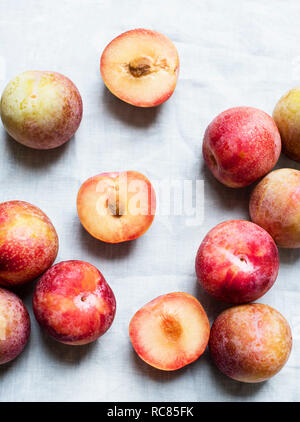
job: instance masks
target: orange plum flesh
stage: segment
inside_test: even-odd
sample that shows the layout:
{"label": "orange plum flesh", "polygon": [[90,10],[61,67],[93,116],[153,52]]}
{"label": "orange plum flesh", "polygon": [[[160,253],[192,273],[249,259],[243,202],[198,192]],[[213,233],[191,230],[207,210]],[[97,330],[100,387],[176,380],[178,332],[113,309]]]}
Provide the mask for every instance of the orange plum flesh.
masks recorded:
{"label": "orange plum flesh", "polygon": [[144,107],[148,107],[157,106],[166,101],[172,94],[176,86],[179,69],[179,60],[177,50],[169,38],[158,32],[145,29],[135,29],[124,33],[114,39],[105,49],[102,54],[100,67],[102,76],[105,84],[110,91],[120,99],[135,106]]}
{"label": "orange plum flesh", "polygon": [[150,365],[158,369],[169,371],[177,370],[191,363],[199,358],[203,353],[208,343],[210,330],[209,323],[206,313],[197,299],[186,293],[178,292],[161,295],[138,310],[131,320],[129,328],[129,334],[133,347],[140,358]]}
{"label": "orange plum flesh", "polygon": [[133,171],[124,172],[104,173],[90,178],[83,183],[78,193],[77,202],[77,208],[80,221],[86,230],[94,237],[102,241],[110,243],[118,243],[138,238],[146,232],[152,223],[155,213],[156,203],[155,192],[149,180],[143,174]]}

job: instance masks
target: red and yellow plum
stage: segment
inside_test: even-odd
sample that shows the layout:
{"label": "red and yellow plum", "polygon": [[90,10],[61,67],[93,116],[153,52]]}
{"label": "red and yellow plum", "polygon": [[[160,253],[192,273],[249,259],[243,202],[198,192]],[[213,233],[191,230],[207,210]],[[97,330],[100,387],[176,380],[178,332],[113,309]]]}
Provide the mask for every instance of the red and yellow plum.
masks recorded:
{"label": "red and yellow plum", "polygon": [[300,171],[294,169],[284,168],[272,172],[267,175],[263,179],[255,188],[252,193],[250,200],[250,214],[252,221],[265,229],[273,238],[279,247],[288,248],[300,248]]}
{"label": "red and yellow plum", "polygon": [[284,317],[275,309],[267,305],[255,303],[251,304],[242,305],[230,308],[222,312],[213,323],[209,343],[209,347],[212,358],[219,369],[225,374],[231,378],[241,382],[252,383],[261,382],[267,380],[280,371],[285,364],[289,357],[292,345],[292,340],[290,326]]}
{"label": "red and yellow plum", "polygon": [[200,285],[211,295],[217,299],[226,302],[236,304],[246,303],[257,299],[263,295],[271,288],[277,277],[279,266],[279,260],[278,251],[275,243],[271,236],[263,229],[255,224],[244,220],[230,220],[219,224],[208,233],[199,247],[196,258],[196,272]]}
{"label": "red and yellow plum", "polygon": [[13,293],[0,287],[0,365],[13,360],[22,352],[28,341],[30,334],[30,318],[27,309],[21,300]]}
{"label": "red and yellow plum", "polygon": [[208,126],[205,133],[203,143],[203,155],[207,165],[215,177],[222,183],[230,187],[237,188],[244,187],[254,182],[269,172],[275,165],[279,157],[281,149],[281,141],[279,132],[272,118],[264,112],[258,109],[250,107],[235,107],[227,110],[217,116]]}
{"label": "red and yellow plum", "polygon": [[0,285],[10,287],[28,282],[41,275],[45,270],[51,266],[57,256],[58,248],[58,236],[49,218],[37,207],[26,202],[20,201],[9,201],[0,204]]}
{"label": "red and yellow plum", "polygon": [[83,345],[92,342],[105,333],[110,327],[114,319],[116,308],[116,302],[113,292],[98,269],[89,263],[81,261],[74,260],[61,262],[50,268],[41,278],[37,284],[33,299],[33,308],[35,316],[40,326],[46,330],[49,335],[59,342],[71,345]]}

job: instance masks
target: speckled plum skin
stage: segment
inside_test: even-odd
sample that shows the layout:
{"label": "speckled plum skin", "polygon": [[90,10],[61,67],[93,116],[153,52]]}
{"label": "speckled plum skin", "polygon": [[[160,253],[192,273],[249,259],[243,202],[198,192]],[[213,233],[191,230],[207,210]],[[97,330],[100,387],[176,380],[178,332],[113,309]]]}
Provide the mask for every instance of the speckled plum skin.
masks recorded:
{"label": "speckled plum skin", "polygon": [[293,169],[284,168],[272,172],[265,176],[261,182],[256,186],[251,195],[249,208],[252,221],[265,229],[273,238],[279,247],[288,248],[300,248],[300,171]]}
{"label": "speckled plum skin", "polygon": [[220,114],[210,123],[205,132],[203,143],[203,154],[205,162],[215,177],[222,183],[229,187],[236,188],[244,187],[251,184],[269,172],[275,165],[279,157],[281,150],[281,141],[279,132],[272,118],[264,112],[258,109],[250,107],[235,107],[227,110]]}
{"label": "speckled plum skin", "polygon": [[212,325],[209,346],[210,351],[212,358],[219,369],[225,374],[231,378],[240,382],[253,383],[265,381],[273,376],[280,371],[288,359],[292,346],[292,339],[290,327],[285,318],[275,309],[267,305],[255,303],[233,307],[226,310],[220,314]]}
{"label": "speckled plum skin", "polygon": [[38,207],[23,201],[9,201],[0,204],[0,285],[8,287],[12,287],[18,285],[31,281],[40,275],[51,266],[57,256],[58,248],[58,237],[54,227],[48,217]]}
{"label": "speckled plum skin", "polygon": [[0,365],[11,361],[17,357],[22,352],[28,341],[30,334],[30,318],[27,309],[21,300],[13,293],[0,287]]}
{"label": "speckled plum skin", "polygon": [[219,224],[208,233],[202,242],[197,253],[195,266],[198,279],[201,286],[211,295],[215,298],[222,301],[235,304],[247,303],[256,300],[267,292],[272,286],[276,280],[279,268],[279,259],[277,247],[271,236],[263,229],[255,224],[244,220],[230,220]]}
{"label": "speckled plum skin", "polygon": [[86,262],[73,260],[61,262],[50,268],[41,278],[37,284],[33,299],[33,308],[35,316],[38,322],[48,333],[52,337],[59,342],[71,345],[83,345],[92,342],[105,333],[110,327],[114,319],[116,308],[116,304],[115,297],[111,289],[98,269],[92,265]]}
{"label": "speckled plum skin", "polygon": [[273,117],[281,136],[283,151],[287,156],[296,161],[300,162],[300,117],[299,113],[300,105],[300,87],[296,87],[285,94],[277,103],[273,112]]}
{"label": "speckled plum skin", "polygon": [[10,136],[23,145],[33,148],[42,150],[55,148],[67,142],[74,134],[78,128],[81,121],[83,112],[82,101],[79,91],[72,81],[60,73],[48,71],[27,71],[22,73],[8,83],[2,95],[0,106],[0,113],[3,124]]}

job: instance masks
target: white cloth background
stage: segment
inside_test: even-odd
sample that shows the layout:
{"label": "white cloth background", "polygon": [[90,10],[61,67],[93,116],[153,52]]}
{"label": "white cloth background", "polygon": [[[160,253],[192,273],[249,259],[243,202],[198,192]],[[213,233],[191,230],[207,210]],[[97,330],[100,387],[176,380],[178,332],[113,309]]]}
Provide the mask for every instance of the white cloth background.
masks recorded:
{"label": "white cloth background", "polygon": [[[39,152],[21,146],[7,136],[1,125],[0,130],[0,201],[18,199],[30,202],[42,208],[52,220],[59,234],[60,248],[57,260],[80,259],[89,261],[100,269],[115,292],[118,307],[115,320],[110,330],[95,343],[85,347],[70,347],[54,342],[40,331],[32,314],[31,301],[33,286],[24,287],[21,292],[32,318],[32,335],[26,350],[17,360],[0,368],[0,401],[46,400],[91,401],[160,400],[225,401],[300,400],[300,352],[300,250],[280,250],[281,267],[276,284],[260,301],[272,305],[281,312],[291,324],[294,336],[293,350],[287,366],[269,382],[253,385],[237,383],[222,375],[212,363],[207,352],[195,363],[178,372],[164,373],[147,366],[133,353],[128,336],[128,323],[134,312],[148,301],[163,293],[182,290],[195,295],[205,307],[211,322],[225,306],[208,297],[197,285],[194,269],[194,260],[197,249],[206,232],[220,221],[236,218],[248,218],[248,196],[252,188],[231,190],[218,183],[204,167],[201,153],[202,137],[207,124],[220,112],[232,106],[243,105],[258,107],[271,114],[275,103],[286,90],[300,83],[299,17],[300,5],[298,1],[181,0],[84,0],[25,0],[0,0],[0,90],[12,77],[25,70],[36,69],[58,71],[70,77],[78,87],[83,97],[84,115],[80,128],[72,140],[57,150]],[[146,174],[151,180],[174,179],[203,179],[205,183],[205,210],[204,223],[196,227],[186,226],[186,217],[157,217],[146,235],[128,244],[108,245],[95,240],[82,229],[76,213],[76,195],[80,185],[88,177],[105,171],[134,169]],[[99,70],[100,55],[106,44],[122,32],[138,27],[155,29],[168,35],[178,48],[181,64],[179,80],[174,96],[158,109],[136,109],[114,98],[104,87]],[[282,156],[278,166],[300,168],[298,164]]]}

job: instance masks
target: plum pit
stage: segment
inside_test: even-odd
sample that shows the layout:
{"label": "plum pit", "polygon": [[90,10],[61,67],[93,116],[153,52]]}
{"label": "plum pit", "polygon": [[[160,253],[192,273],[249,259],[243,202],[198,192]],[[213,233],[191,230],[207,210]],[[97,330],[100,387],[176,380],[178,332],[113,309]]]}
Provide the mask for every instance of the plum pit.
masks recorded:
{"label": "plum pit", "polygon": [[168,340],[174,342],[178,341],[178,340],[182,333],[182,329],[180,324],[176,318],[172,316],[167,314],[163,314],[161,318],[161,326],[163,331],[165,335]]}
{"label": "plum pit", "polygon": [[128,67],[131,74],[133,76],[137,78],[147,75],[151,73],[152,61],[147,57],[139,57],[134,59],[129,63]]}

